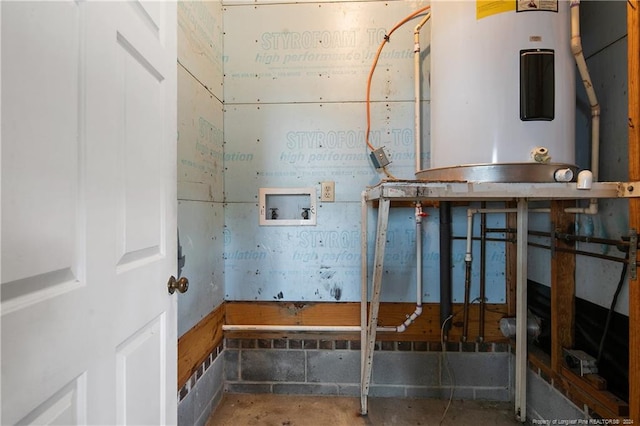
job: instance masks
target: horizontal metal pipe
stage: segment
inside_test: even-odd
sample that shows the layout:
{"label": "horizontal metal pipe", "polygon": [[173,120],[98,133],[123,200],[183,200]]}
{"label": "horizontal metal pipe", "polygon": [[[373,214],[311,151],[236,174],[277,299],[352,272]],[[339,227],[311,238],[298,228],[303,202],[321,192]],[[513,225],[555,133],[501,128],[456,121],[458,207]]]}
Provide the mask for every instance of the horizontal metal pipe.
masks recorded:
{"label": "horizontal metal pipe", "polygon": [[[607,260],[620,263],[630,263],[624,258],[620,258],[586,251],[567,248],[559,247],[554,247],[554,250],[563,252],[570,253]],[[550,246],[536,243],[529,242],[528,244],[530,247],[534,247],[546,249],[550,250],[551,248]],[[640,265],[640,262],[635,262],[639,265]]]}
{"label": "horizontal metal pipe", "polygon": [[[629,242],[621,239],[617,240],[594,237],[564,233],[554,233],[555,238],[560,240],[571,241],[609,245],[618,246],[629,246]],[[529,230],[529,235],[548,237],[551,237],[551,233],[542,231],[533,231]]]}
{"label": "horizontal metal pipe", "polygon": [[487,227],[486,230],[487,233],[513,233],[513,234],[517,233],[517,232],[516,228],[493,228]]}
{"label": "horizontal metal pipe", "polygon": [[[620,263],[628,263],[624,258],[620,258],[612,256],[604,255],[587,251],[567,248],[559,247],[555,247],[554,250],[559,251],[581,255],[589,257],[602,258],[600,259],[608,260]],[[514,242],[517,240],[514,238],[503,239],[499,238],[487,238],[487,241],[500,242]],[[529,241],[528,244],[530,247],[534,247],[546,249],[551,249],[551,247],[547,245],[535,243]],[[467,237],[456,236],[451,239],[458,240],[465,240]],[[481,239],[478,237],[474,237],[473,240],[478,241]],[[636,263],[640,266],[640,261]]]}
{"label": "horizontal metal pipe", "polygon": [[[222,326],[223,331],[284,331],[307,332],[361,332],[361,326],[323,326],[301,325],[232,325],[228,324]],[[376,331],[383,332],[396,332],[398,327],[377,327]]]}
{"label": "horizontal metal pipe", "polygon": [[[515,242],[517,238],[504,238],[488,237],[487,236],[486,241],[497,242]],[[468,238],[466,237],[459,236],[455,236],[451,238],[454,240],[465,240]],[[471,239],[474,241],[481,241],[481,237],[472,237]]]}

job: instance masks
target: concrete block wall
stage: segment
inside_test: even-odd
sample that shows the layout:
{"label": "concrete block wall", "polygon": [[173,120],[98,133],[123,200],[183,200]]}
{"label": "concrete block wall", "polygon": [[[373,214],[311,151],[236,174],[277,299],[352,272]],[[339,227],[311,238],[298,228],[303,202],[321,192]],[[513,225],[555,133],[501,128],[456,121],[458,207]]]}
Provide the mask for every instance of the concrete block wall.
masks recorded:
{"label": "concrete block wall", "polygon": [[541,375],[539,371],[529,370],[527,376],[527,418],[535,421],[549,421],[589,419],[589,415],[574,404],[568,399]]}
{"label": "concrete block wall", "polygon": [[[224,393],[270,393],[279,394],[360,396],[360,341],[328,340],[316,339],[306,340],[284,339],[226,339],[224,343],[216,348],[179,391],[178,425],[204,425],[220,401]],[[447,343],[444,353],[439,342],[377,342],[370,397],[436,398],[448,399],[453,387],[453,397],[457,399],[512,401],[514,392],[514,373],[515,357],[507,344],[485,343]],[[589,419],[589,414],[575,405],[542,376],[539,371],[529,370],[527,377],[527,419],[538,421]]]}
{"label": "concrete block wall", "polygon": [[223,395],[224,366],[223,347],[222,344],[214,349],[185,384],[178,392],[178,425],[190,426],[194,425],[199,426],[205,425],[212,412],[215,410]]}
{"label": "concrete block wall", "polygon": [[[507,401],[511,400],[513,377],[513,358],[504,344],[449,344],[444,352],[440,343],[414,342],[378,342],[376,347],[370,397],[449,398],[453,387],[454,398]],[[225,366],[224,373],[225,391],[233,393],[262,393],[360,396],[360,341],[326,340],[258,339],[226,339],[224,357]]]}

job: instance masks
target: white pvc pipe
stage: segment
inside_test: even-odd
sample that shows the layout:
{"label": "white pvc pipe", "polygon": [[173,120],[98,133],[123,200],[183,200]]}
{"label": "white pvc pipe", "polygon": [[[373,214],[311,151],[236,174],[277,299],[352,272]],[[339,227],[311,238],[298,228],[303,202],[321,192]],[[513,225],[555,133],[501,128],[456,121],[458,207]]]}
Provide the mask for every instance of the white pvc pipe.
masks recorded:
{"label": "white pvc pipe", "polygon": [[424,215],[420,203],[416,203],[415,213],[416,229],[416,307],[413,313],[407,316],[405,321],[396,327],[378,327],[377,331],[384,331],[402,333],[420,316],[423,310],[422,303],[422,290],[423,286],[422,269],[422,219]]}
{"label": "white pvc pipe", "polygon": [[415,133],[414,137],[415,141],[415,163],[416,173],[422,170],[421,159],[421,87],[420,83],[421,79],[420,39],[420,30],[430,18],[431,15],[429,11],[414,29],[414,85],[415,107]]}
{"label": "white pvc pipe", "polygon": [[[598,181],[599,170],[600,118],[600,108],[583,53],[580,32],[580,16],[579,11],[580,0],[572,0],[570,8],[571,10],[571,50],[573,54],[582,80],[586,91],[591,110],[592,133],[591,136],[591,169],[594,181]],[[598,199],[591,199],[588,207],[584,208],[567,208],[564,212],[571,213],[579,213],[593,215],[598,213]]]}
{"label": "white pvc pipe", "polygon": [[396,332],[401,333],[405,331],[407,327],[417,319],[417,317],[421,315],[423,309],[422,306],[422,287],[423,282],[422,273],[422,221],[423,215],[421,203],[416,203],[415,213],[416,229],[416,307],[413,313],[400,325],[396,328]]}

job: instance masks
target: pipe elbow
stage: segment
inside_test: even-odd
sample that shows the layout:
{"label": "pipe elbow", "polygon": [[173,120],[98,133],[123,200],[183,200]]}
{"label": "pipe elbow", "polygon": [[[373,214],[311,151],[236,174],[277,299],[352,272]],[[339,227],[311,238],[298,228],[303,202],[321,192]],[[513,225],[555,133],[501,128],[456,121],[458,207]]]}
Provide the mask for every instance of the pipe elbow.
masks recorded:
{"label": "pipe elbow", "polygon": [[585,214],[588,215],[597,215],[599,211],[598,199],[591,199],[590,202],[589,206],[584,208],[569,208],[565,209],[565,213]]}
{"label": "pipe elbow", "polygon": [[415,309],[413,313],[409,316],[407,318],[403,323],[396,327],[396,331],[397,333],[401,333],[405,331],[408,327],[410,325],[421,315],[423,309],[421,304],[417,304]]}
{"label": "pipe elbow", "polygon": [[597,215],[599,210],[599,206],[598,201],[597,199],[593,199],[589,201],[591,202],[590,203],[585,212],[585,214],[592,215]]}

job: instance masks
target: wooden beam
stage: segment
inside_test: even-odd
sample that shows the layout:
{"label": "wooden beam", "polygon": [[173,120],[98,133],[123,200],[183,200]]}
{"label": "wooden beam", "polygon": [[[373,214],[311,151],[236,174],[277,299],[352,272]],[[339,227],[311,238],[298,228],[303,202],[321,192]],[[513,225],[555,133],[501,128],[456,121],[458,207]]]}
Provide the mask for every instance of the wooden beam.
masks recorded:
{"label": "wooden beam", "polygon": [[[329,325],[360,326],[360,302],[226,302],[226,324],[237,325]],[[423,304],[423,314],[402,333],[378,333],[377,340],[396,341],[419,341],[440,342],[439,304]],[[499,329],[499,320],[507,315],[507,308],[505,304],[486,304],[485,323],[485,342],[507,342]],[[382,326],[398,326],[415,310],[415,305],[410,303],[381,303],[378,324]],[[453,311],[455,315],[451,321],[452,326],[449,336],[449,342],[459,341],[462,334],[462,304],[454,304]],[[274,333],[268,332],[246,332],[227,332],[225,336],[234,337],[273,338],[274,336],[285,337],[299,336],[299,333],[285,332]],[[478,303],[469,306],[470,320],[469,329],[474,332],[468,336],[468,342],[473,342],[477,336],[478,324]],[[347,340],[358,340],[360,335],[356,333],[332,333],[331,338],[335,339],[341,337]]]}
{"label": "wooden beam", "polygon": [[222,304],[213,311],[178,339],[178,389],[180,389],[209,355],[222,341],[223,335],[222,326],[224,322],[225,308],[225,304]]}
{"label": "wooden beam", "polygon": [[[575,254],[552,250],[551,267],[551,369],[558,374],[563,363],[562,348],[573,348],[574,341],[575,305]],[[551,201],[551,221],[552,231],[566,233],[573,229],[575,216],[564,212],[565,208],[575,206],[575,202],[569,201]],[[551,243],[551,247],[575,248],[575,243],[554,239]]]}
{"label": "wooden beam", "polygon": [[[640,180],[640,0],[627,0],[628,85],[628,139],[629,181],[635,181]],[[629,387],[630,417],[636,424],[640,424],[640,284],[637,278],[629,281]],[[640,199],[632,198],[629,201],[629,227],[635,229],[640,229]]]}

